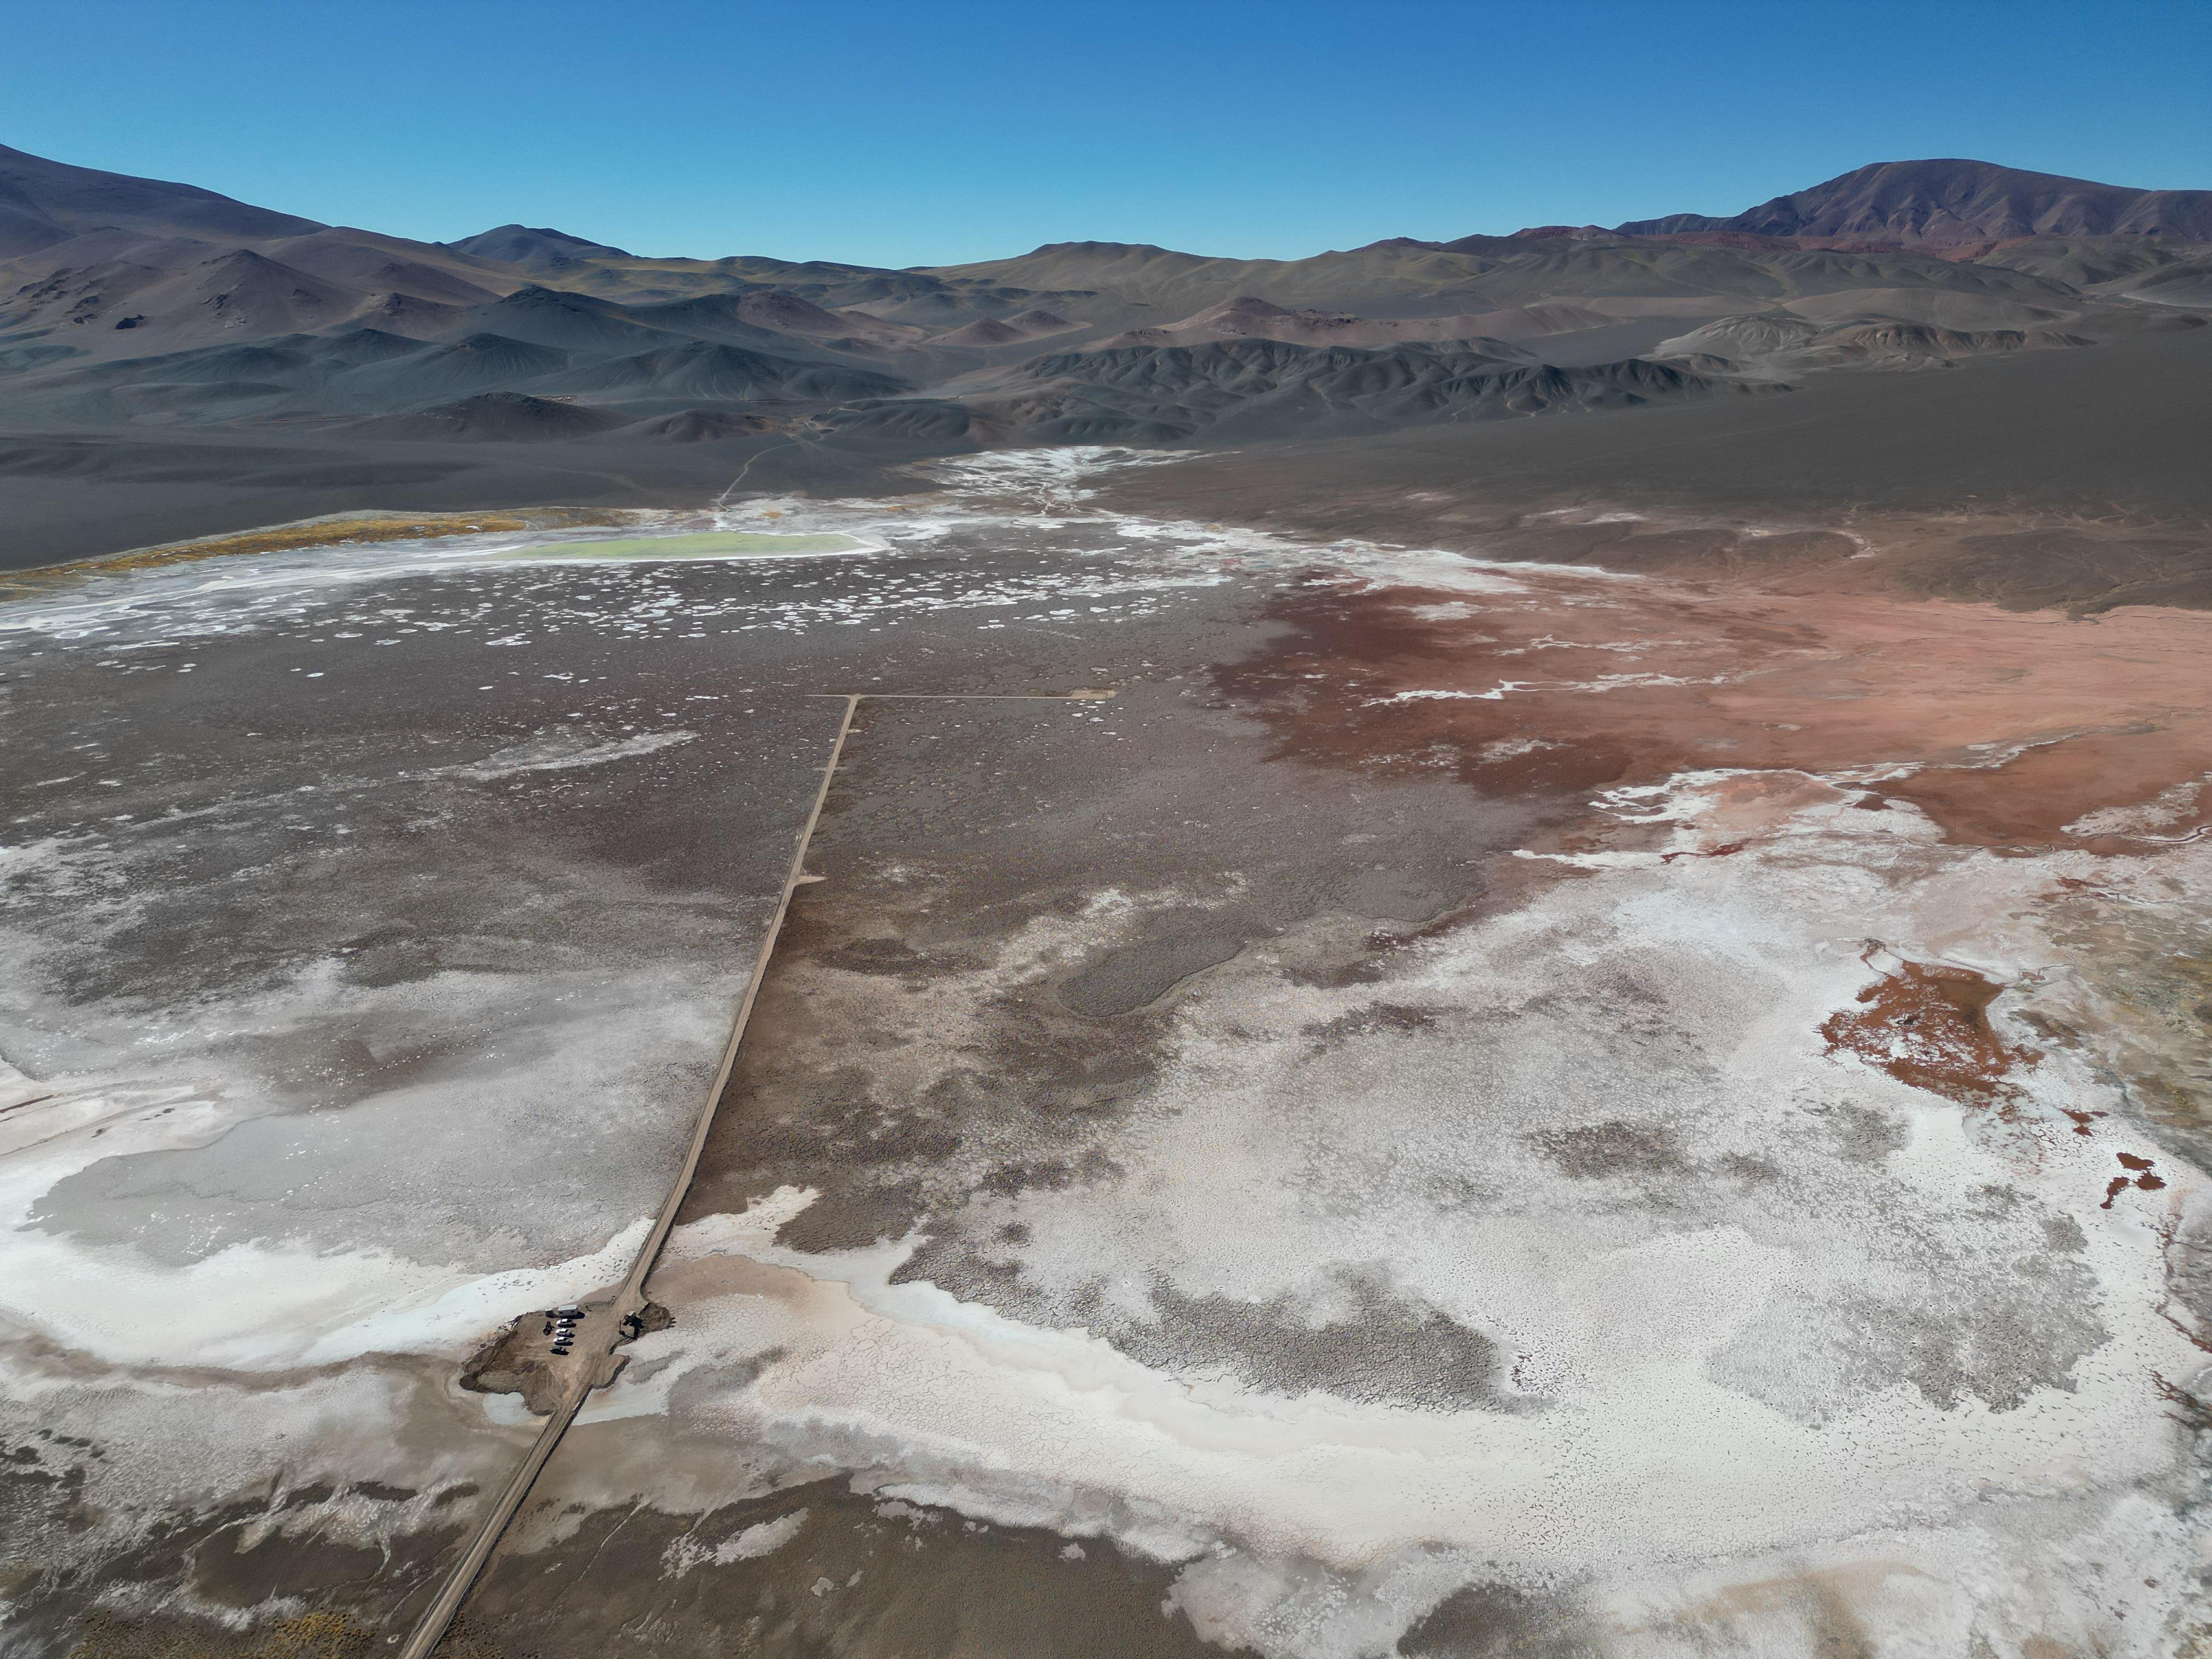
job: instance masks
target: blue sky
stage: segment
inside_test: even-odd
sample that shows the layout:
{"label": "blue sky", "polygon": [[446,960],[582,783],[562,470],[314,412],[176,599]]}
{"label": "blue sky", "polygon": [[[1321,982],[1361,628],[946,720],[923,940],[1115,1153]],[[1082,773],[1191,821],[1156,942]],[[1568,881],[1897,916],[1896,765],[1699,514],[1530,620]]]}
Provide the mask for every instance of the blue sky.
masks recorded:
{"label": "blue sky", "polygon": [[198,183],[271,208],[436,240],[519,219],[655,254],[753,252],[899,265],[991,258],[1066,239],[1147,241],[1209,253],[1285,258],[1401,234],[1435,239],[1547,222],[1613,222],[1674,210],[1729,213],[1869,161],[1956,155],[2145,187],[2212,187],[2212,3],[1431,3],[1430,0],[1186,3],[736,3],[282,0],[0,0],[0,143],[82,165]]}

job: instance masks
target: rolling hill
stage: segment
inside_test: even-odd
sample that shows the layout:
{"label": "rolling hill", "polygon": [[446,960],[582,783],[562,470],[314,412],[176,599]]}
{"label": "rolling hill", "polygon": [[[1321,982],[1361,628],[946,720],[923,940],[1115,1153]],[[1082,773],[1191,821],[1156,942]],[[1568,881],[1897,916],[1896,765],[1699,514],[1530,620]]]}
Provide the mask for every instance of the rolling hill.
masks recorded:
{"label": "rolling hill", "polygon": [[1966,160],[1945,159],[1872,164],[1723,219],[1686,214],[1620,225],[1620,234],[1674,237],[1688,233],[1734,233],[1765,237],[1832,239],[1896,247],[1942,249],[2038,237],[2158,236],[2193,242],[2212,241],[2212,191],[2156,191],[2130,189]]}
{"label": "rolling hill", "polygon": [[2136,190],[1957,160],[1878,163],[1726,218],[1681,214],[1608,228],[1559,227],[1437,242],[1401,237],[1286,261],[1211,257],[1140,244],[1077,240],[967,265],[894,270],[753,256],[651,258],[562,230],[507,224],[449,243],[423,242],[263,209],[191,185],[106,173],[0,149],[0,427],[16,434],[91,432],[329,443],[343,434],[453,450],[529,442],[533,453],[683,448],[715,466],[773,452],[762,478],[849,456],[857,465],[1005,443],[1242,444],[1744,398],[1837,375],[1944,374],[1979,361],[2200,329],[2212,314],[2212,191]]}

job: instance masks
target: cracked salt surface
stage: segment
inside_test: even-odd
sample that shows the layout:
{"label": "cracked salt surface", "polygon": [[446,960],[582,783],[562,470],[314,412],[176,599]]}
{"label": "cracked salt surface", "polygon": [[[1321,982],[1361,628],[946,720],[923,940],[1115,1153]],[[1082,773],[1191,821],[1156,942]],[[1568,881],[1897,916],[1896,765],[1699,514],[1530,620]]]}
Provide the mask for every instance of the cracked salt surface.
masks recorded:
{"label": "cracked salt surface", "polygon": [[[307,1468],[419,1491],[426,1481],[496,1486],[521,1417],[502,1398],[452,1394],[453,1364],[507,1317],[604,1285],[626,1268],[721,1044],[750,942],[731,943],[731,897],[630,887],[479,827],[486,794],[467,787],[655,767],[704,752],[701,693],[646,721],[608,717],[635,689],[603,670],[547,677],[592,702],[577,727],[402,738],[369,760],[343,737],[303,785],[272,776],[286,763],[248,747],[200,772],[157,751],[103,777],[135,734],[112,708],[34,702],[47,672],[109,678],[226,667],[233,643],[330,647],[289,666],[322,694],[405,644],[423,696],[498,687],[474,653],[610,640],[678,642],[714,634],[883,625],[979,607],[1057,628],[1154,614],[1164,597],[1224,579],[1181,544],[1142,561],[1100,520],[1007,523],[947,498],[938,523],[866,505],[843,513],[835,552],[615,564],[526,556],[574,540],[491,536],[82,574],[71,585],[0,606],[0,666],[48,725],[46,835],[16,828],[0,856],[5,1109],[0,1127],[0,1371],[11,1428],[41,1424],[113,1454],[78,1470],[92,1524],[37,1541],[88,1564],[204,1505],[272,1501]],[[423,966],[380,923],[428,878],[452,888],[425,901],[451,964]],[[186,1586],[155,1579],[110,1605],[240,1618]],[[1028,565],[1003,576],[949,550],[956,530],[1000,537]],[[383,1553],[428,1515],[403,1504],[354,1534]],[[297,927],[264,939],[241,906],[261,896]],[[302,1512],[309,1538],[346,1528],[327,1502]],[[148,949],[184,917],[185,943],[167,963]],[[814,564],[872,571],[858,588],[810,574]],[[774,592],[723,578],[774,567]],[[125,790],[131,812],[100,810],[106,789]],[[881,513],[884,538],[849,521]]]}
{"label": "cracked salt surface", "polygon": [[[601,671],[574,726],[513,711],[455,716],[453,702],[486,678],[474,652],[513,631],[515,593],[545,580],[531,567],[388,558],[383,548],[103,574],[0,607],[0,669],[9,684],[13,742],[47,751],[0,840],[0,1434],[47,1447],[78,1493],[77,1520],[13,1515],[9,1559],[53,1567],[118,1616],[189,1613],[233,1626],[309,1609],[279,1598],[247,1613],[191,1577],[115,1567],[157,1534],[240,1505],[290,1540],[264,1547],[281,1571],[348,1539],[397,1564],[409,1534],[450,1526],[435,1490],[497,1486],[535,1420],[451,1385],[458,1364],[505,1319],[618,1280],[643,1239],[717,1060],[766,902],[722,862],[699,889],[577,847],[599,800],[625,804],[665,783],[714,789],[741,765],[775,778],[790,764],[773,746],[706,754],[709,702],[635,708],[636,685]],[[593,610],[592,570],[576,566],[545,591],[614,633],[629,618]],[[182,715],[143,674],[181,658],[201,672]],[[362,702],[285,707],[282,692],[343,687],[349,671],[376,682]],[[289,640],[329,647],[290,682],[260,647]],[[364,1519],[329,1491],[356,1483],[391,1490]],[[664,612],[665,584],[609,591]],[[272,1521],[289,1486],[325,1491]]]}
{"label": "cracked salt surface", "polygon": [[[0,1117],[0,1317],[106,1364],[276,1370],[382,1352],[459,1353],[520,1309],[592,1289],[624,1269],[647,1222],[550,1200],[500,1212],[497,1192],[545,1154],[522,1138],[488,1167],[479,1144],[554,1129],[538,1100],[581,1091],[617,1122],[678,1054],[711,1055],[720,1039],[718,977],[645,963],[624,971],[546,957],[524,973],[447,972],[382,988],[349,984],[326,958],[198,994],[180,985],[166,1002],[70,1002],[52,986],[54,912],[98,935],[145,925],[149,854],[74,836],[0,857],[15,918],[0,930],[9,988],[0,1000],[9,1053],[40,1097]],[[334,1027],[394,1052],[471,1030],[499,1046],[498,1071],[370,1086],[364,1098],[332,1101],[321,1078],[281,1083],[258,1056]],[[455,1085],[466,1090],[467,1113],[455,1115]]]}
{"label": "cracked salt surface", "polygon": [[495,751],[481,763],[453,769],[460,775],[485,780],[504,778],[527,772],[568,769],[599,765],[653,753],[697,739],[698,732],[677,729],[595,743],[586,732],[553,732]]}
{"label": "cracked salt surface", "polygon": [[[1007,1261],[1046,1296],[1101,1289],[1142,1310],[1154,1287],[1249,1302],[1313,1294],[1333,1265],[1383,1264],[1394,1288],[1495,1341],[1531,1411],[1400,1409],[1148,1369],[1079,1330],[1018,1322],[898,1275],[919,1241],[815,1255],[774,1242],[815,1195],[797,1188],[680,1230],[665,1272],[686,1297],[682,1326],[640,1346],[657,1368],[591,1407],[588,1422],[666,1412],[696,1425],[732,1413],[795,1464],[847,1471],[862,1489],[1000,1522],[1099,1537],[1184,1567],[1175,1599],[1220,1639],[1288,1656],[1377,1654],[1461,1584],[1581,1585],[1613,1629],[1682,1616],[1686,1590],[1891,1559],[1922,1589],[1853,1599],[1876,1652],[1959,1651],[2051,1631],[2148,1655],[2175,1584],[2195,1571],[2197,1530],[2170,1503],[2196,1486],[2186,1439],[2156,1379],[2194,1375],[2203,1355],[2169,1318],[2155,1212],[2106,1222],[2084,1200],[2109,1170],[2109,1147],[2069,1130],[2064,1110],[2106,1093],[2087,1068],[2055,1056],[2023,1081],[2028,1120],[1998,1122],[1822,1054],[1816,1027],[1866,981],[1856,938],[1875,928],[1909,955],[1956,951],[2012,980],[2047,954],[2032,907],[2055,873],[2099,866],[2082,855],[2021,860],[1942,848],[1915,811],[1846,809],[1839,797],[1791,817],[1778,850],[1708,865],[1619,866],[1421,951],[1380,987],[1293,989],[1283,943],[1247,956],[1186,1005],[1165,1083],[1103,1176],[1077,1188],[972,1200],[963,1231],[1021,1237]],[[1370,1039],[1317,1061],[1297,1036],[1382,1000],[1462,1010],[1473,1023],[1449,1037]],[[1672,1151],[1594,1179],[1543,1148],[1594,1115],[1658,1126]],[[1609,1040],[1595,1018],[1628,981],[1664,1001],[1675,1051]],[[1656,791],[1686,842],[1725,831],[1717,772]],[[769,1271],[720,1297],[693,1275],[735,1257]],[[1875,1157],[1838,1149],[1838,1129],[1863,1119],[1893,1125]],[[2134,1579],[2083,1578],[2073,1564],[2107,1551]]]}
{"label": "cracked salt surface", "polygon": [[[161,651],[247,632],[308,640],[366,637],[380,647],[426,633],[496,648],[569,634],[673,638],[768,629],[796,634],[822,625],[891,627],[946,611],[1101,599],[1085,616],[1155,615],[1157,595],[1232,580],[1228,569],[1291,570],[1323,562],[1385,586],[1403,582],[1497,596],[1525,593],[1516,571],[1602,586],[1639,580],[1594,568],[1522,564],[1347,540],[1317,547],[1247,530],[1131,518],[1091,507],[1080,480],[1114,467],[1165,464],[1177,458],[1130,451],[1004,452],[927,466],[948,488],[917,501],[763,498],[708,514],[662,513],[656,531],[678,546],[702,533],[838,537],[854,548],[651,562],[631,554],[604,565],[562,557],[599,539],[629,550],[650,538],[501,533],[360,544],[125,571],[86,567],[72,587],[0,606],[0,641],[11,635],[125,652]],[[877,581],[814,599],[789,592],[772,601],[702,589],[688,569],[722,563],[797,566],[817,561],[888,563]],[[909,566],[907,560],[964,535],[987,535],[996,556],[1032,550],[1070,564],[999,574]],[[1007,622],[1050,620],[1050,609],[1018,611]],[[1152,555],[1150,568],[1129,568],[1132,549]],[[160,665],[116,661],[116,672],[141,672]]]}
{"label": "cracked salt surface", "polygon": [[[1994,1012],[2009,1042],[2033,1041],[2024,1015],[2057,994],[2088,1029],[2118,1020],[2048,932],[2041,907],[2055,882],[2166,884],[2201,911],[2212,900],[2212,864],[2193,848],[2157,860],[2001,854],[1951,844],[1916,807],[1867,802],[1859,787],[1898,768],[1832,776],[1711,769],[1607,793],[1598,805],[1622,823],[1665,832],[1647,848],[1524,854],[1586,872],[1524,907],[1408,952],[1380,985],[1317,989],[1299,977],[1295,938],[1249,951],[1187,995],[1172,1059],[1105,1173],[1016,1196],[980,1194],[930,1226],[1008,1241],[996,1265],[1046,1305],[1149,1316],[1157,1297],[1279,1305],[1328,1321],[1345,1273],[1380,1273],[1392,1288],[1510,1355],[1509,1401],[1521,1409],[1364,1404],[1318,1390],[1273,1395],[1230,1376],[1141,1364],[1082,1329],[1083,1318],[1018,1320],[902,1273],[929,1238],[810,1254],[775,1241],[816,1198],[791,1186],[674,1239],[666,1265],[681,1326],[640,1346],[651,1374],[620,1383],[586,1413],[590,1425],[669,1415],[695,1449],[730,1424],[793,1474],[616,1479],[604,1493],[683,1511],[750,1481],[834,1471],[880,1496],[1044,1528],[1181,1565],[1170,1598],[1203,1634],[1285,1659],[1389,1653],[1432,1609],[1469,1584],[1565,1596],[1605,1635],[1591,1646],[1633,1654],[1813,1651],[1820,1632],[1799,1613],[1844,1600],[1856,1651],[2154,1654],[2193,1615],[2202,1476],[2167,1386],[2196,1387],[2204,1346],[2170,1301],[2166,1241],[2204,1199],[2196,1173],[2123,1215],[2099,1215],[2114,1146],[2142,1139],[2094,1055],[2051,1051],[2002,1112],[1971,1110],[1829,1053],[1821,1021],[1869,984],[1871,935],[1901,958],[1970,966],[2014,988]],[[1413,1004],[1465,1022],[1432,1039],[1394,1033],[1317,1060],[1303,1034]],[[981,978],[1002,988],[1033,979],[1037,943],[1014,939]],[[1573,689],[1718,682],[1607,676]]]}

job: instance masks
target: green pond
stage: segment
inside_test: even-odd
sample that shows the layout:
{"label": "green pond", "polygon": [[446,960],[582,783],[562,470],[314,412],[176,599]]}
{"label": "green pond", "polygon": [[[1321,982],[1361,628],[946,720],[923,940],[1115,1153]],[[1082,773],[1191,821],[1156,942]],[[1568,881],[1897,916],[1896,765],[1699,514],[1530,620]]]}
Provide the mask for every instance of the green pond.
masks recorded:
{"label": "green pond", "polygon": [[785,534],[718,532],[561,543],[512,549],[498,556],[502,558],[532,561],[551,559],[591,561],[671,560],[807,553],[839,553],[860,550],[864,544],[836,533]]}

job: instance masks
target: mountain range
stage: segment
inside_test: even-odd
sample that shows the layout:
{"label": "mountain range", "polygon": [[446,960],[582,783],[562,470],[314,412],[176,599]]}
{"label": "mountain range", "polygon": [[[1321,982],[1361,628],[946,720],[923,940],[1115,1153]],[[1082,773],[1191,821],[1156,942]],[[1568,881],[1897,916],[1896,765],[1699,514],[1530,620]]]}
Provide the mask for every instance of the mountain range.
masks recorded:
{"label": "mountain range", "polygon": [[1004,260],[898,270],[752,256],[652,258],[553,228],[509,224],[442,245],[315,222],[191,186],[95,171],[0,147],[0,429],[445,445],[589,444],[606,454],[696,444],[736,459],[768,447],[896,459],[1012,443],[1235,443],[1767,395],[1832,374],[1942,370],[1978,358],[2081,349],[2123,337],[2201,328],[2212,311],[2212,191],[2139,191],[1959,160],[1877,163],[1726,218],[1681,214],[1611,228],[1553,226],[1439,242],[1404,237],[1291,260],[1224,258],[1109,241],[1056,243]]}
{"label": "mountain range", "polygon": [[1617,226],[1621,234],[1660,236],[1726,233],[1834,243],[1986,252],[1995,244],[2038,238],[2154,236],[2184,241],[2212,241],[2212,191],[2142,191],[1961,160],[1871,164],[1808,190],[1780,197],[1727,219],[1682,215]]}

